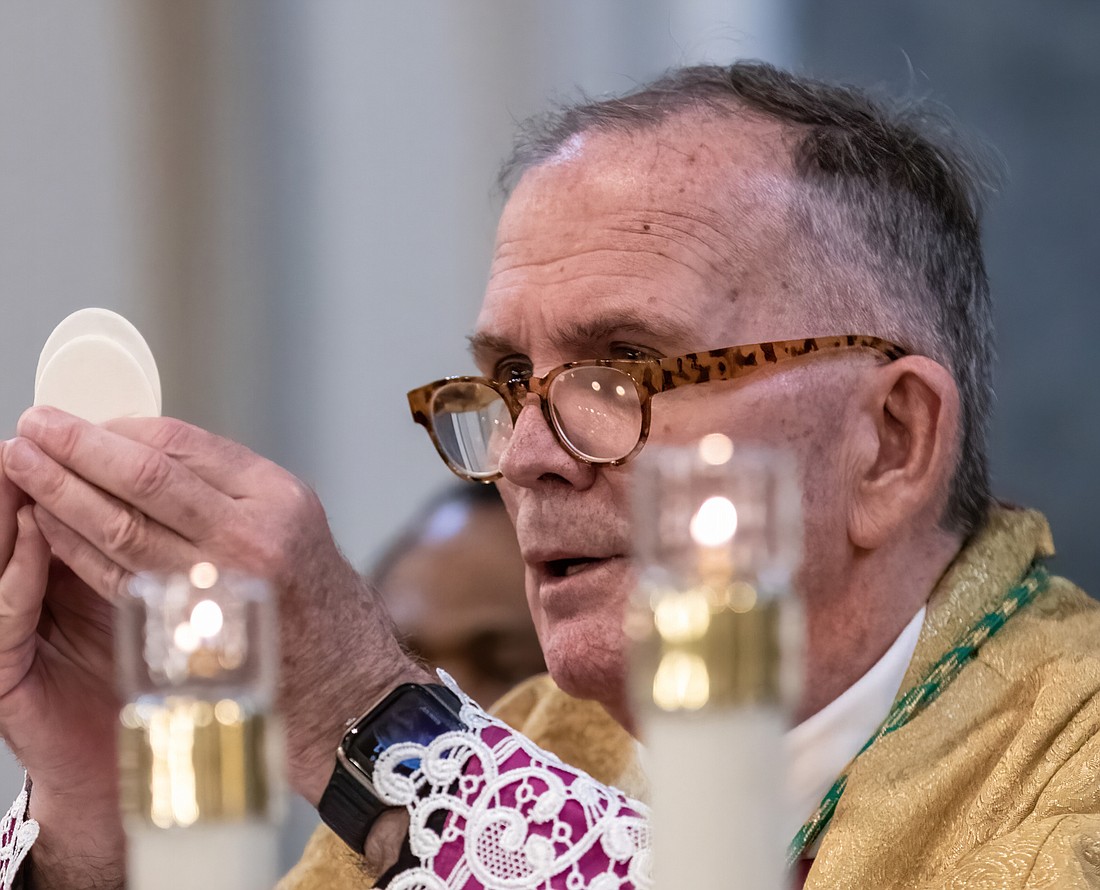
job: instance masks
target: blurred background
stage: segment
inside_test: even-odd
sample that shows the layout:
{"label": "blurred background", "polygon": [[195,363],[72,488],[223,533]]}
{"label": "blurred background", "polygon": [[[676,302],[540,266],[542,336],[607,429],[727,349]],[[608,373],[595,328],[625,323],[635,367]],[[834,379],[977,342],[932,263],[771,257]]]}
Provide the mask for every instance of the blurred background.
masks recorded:
{"label": "blurred background", "polygon": [[[1100,51],[1100,5],[1092,0],[660,0],[377,0],[0,0],[0,428],[7,437],[31,398],[37,353],[55,323],[76,308],[98,304],[124,313],[146,334],[160,365],[166,412],[235,438],[293,470],[318,489],[346,555],[362,567],[450,475],[407,415],[405,390],[440,376],[472,370],[464,348],[482,292],[499,200],[492,185],[517,120],[575,94],[623,91],[674,64],[755,56],[813,74],[941,102],[1002,155],[1009,177],[987,216],[987,246],[999,328],[998,403],[993,434],[994,485],[1002,497],[1045,510],[1060,548],[1056,568],[1095,593],[1100,590],[1100,549],[1092,543],[1100,433],[1096,338],[1100,331]],[[285,844],[286,865],[293,862],[315,817],[304,804],[294,809]],[[0,796],[14,796],[21,778],[14,764],[0,764]]]}

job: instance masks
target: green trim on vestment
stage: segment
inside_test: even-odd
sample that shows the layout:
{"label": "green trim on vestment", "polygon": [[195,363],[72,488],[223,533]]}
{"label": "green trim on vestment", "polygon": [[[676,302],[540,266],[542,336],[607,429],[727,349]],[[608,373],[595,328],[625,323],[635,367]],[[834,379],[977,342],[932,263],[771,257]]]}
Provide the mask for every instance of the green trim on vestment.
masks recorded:
{"label": "green trim on vestment", "polygon": [[1048,587],[1050,574],[1042,565],[1034,564],[1020,582],[1008,591],[996,607],[980,619],[933,665],[924,678],[896,701],[882,724],[843,771],[823,798],[813,815],[805,822],[788,845],[787,866],[792,867],[817,840],[831,819],[847,784],[848,777],[856,759],[882,737],[904,726],[942,693],[985,642],[998,632],[1015,613]]}

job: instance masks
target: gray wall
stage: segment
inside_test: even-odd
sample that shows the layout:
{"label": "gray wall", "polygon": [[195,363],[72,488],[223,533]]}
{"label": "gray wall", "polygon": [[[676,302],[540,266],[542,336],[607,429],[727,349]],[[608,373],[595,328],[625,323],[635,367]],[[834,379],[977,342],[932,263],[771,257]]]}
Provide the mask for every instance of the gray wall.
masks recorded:
{"label": "gray wall", "polygon": [[1008,174],[1004,189],[992,199],[986,230],[987,257],[995,301],[999,357],[992,451],[995,491],[1005,499],[1042,509],[1051,521],[1058,553],[1054,566],[1094,594],[1100,593],[1100,548],[1096,544],[1096,505],[1100,491],[1100,387],[1100,129],[1100,4],[1075,0],[993,0],[897,2],[874,0],[804,0],[797,4],[803,47],[799,65],[821,76],[886,87],[894,93],[928,96],[947,105],[971,129],[999,151]]}

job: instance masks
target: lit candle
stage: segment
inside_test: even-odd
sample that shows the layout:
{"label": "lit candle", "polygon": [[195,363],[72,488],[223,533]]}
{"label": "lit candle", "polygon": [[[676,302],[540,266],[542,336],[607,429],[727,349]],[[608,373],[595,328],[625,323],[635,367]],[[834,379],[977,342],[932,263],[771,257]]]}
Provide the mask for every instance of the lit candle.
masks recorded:
{"label": "lit candle", "polygon": [[271,712],[276,665],[274,603],[262,581],[219,572],[209,563],[199,563],[186,575],[138,577],[132,586],[130,598],[119,608],[116,641],[121,690],[125,703],[120,713],[119,755],[123,813],[128,845],[128,886],[134,890],[261,890],[270,890],[277,878],[278,734]]}
{"label": "lit candle", "polygon": [[655,888],[778,890],[786,886],[783,827],[783,738],[792,664],[782,656],[793,600],[789,594],[800,543],[799,494],[792,465],[782,455],[759,448],[734,447],[728,438],[715,434],[690,447],[652,449],[635,473],[634,530],[638,584],[626,626],[633,641],[632,692],[651,789]]}

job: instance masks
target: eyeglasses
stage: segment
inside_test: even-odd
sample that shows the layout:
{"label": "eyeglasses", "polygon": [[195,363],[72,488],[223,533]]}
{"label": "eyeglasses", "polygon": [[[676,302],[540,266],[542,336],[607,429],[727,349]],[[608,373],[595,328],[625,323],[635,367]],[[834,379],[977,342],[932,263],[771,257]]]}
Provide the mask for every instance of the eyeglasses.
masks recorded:
{"label": "eyeglasses", "polygon": [[445,378],[410,391],[407,396],[414,421],[426,428],[440,456],[455,474],[465,479],[489,482],[500,477],[500,461],[529,392],[538,396],[547,423],[566,452],[586,463],[620,465],[636,455],[649,437],[652,396],[685,385],[741,378],[760,368],[819,353],[856,348],[876,350],[892,362],[908,353],[903,347],[876,337],[856,335],[834,336],[758,343],[661,359],[633,360],[587,360],[567,363],[541,376],[502,382],[483,377],[465,376]]}

